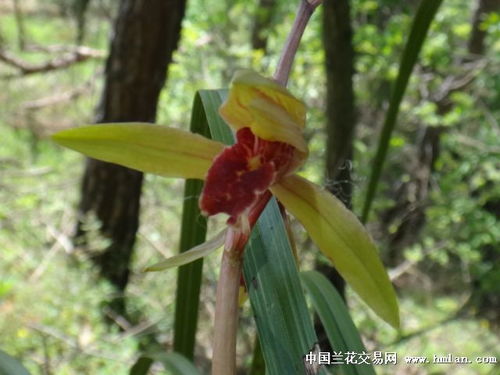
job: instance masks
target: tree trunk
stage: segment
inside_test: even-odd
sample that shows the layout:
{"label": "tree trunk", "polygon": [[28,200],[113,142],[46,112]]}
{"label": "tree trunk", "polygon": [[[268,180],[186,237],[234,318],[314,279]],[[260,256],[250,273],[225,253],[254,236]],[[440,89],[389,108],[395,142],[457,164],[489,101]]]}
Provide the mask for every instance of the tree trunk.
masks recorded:
{"label": "tree trunk", "polygon": [[[327,87],[326,100],[326,111],[327,121],[326,174],[328,189],[342,201],[347,207],[351,208],[351,196],[352,190],[350,160],[352,156],[353,147],[352,142],[356,120],[353,85],[354,63],[354,53],[352,43],[352,33],[349,0],[325,0],[323,6],[323,38],[325,54]],[[333,283],[340,294],[344,297],[345,282],[334,268],[323,265],[317,265],[317,269],[325,275]],[[320,347],[324,350],[331,351],[324,329],[317,321],[316,326]]]}
{"label": "tree trunk", "polygon": [[272,21],[273,12],[276,6],[276,0],[259,0],[259,4],[257,8],[252,31],[251,43],[254,50],[262,50],[266,53],[267,47],[268,35]]}
{"label": "tree trunk", "polygon": [[18,48],[22,51],[25,49],[25,35],[24,18],[20,7],[19,0],[13,0],[14,11],[16,23],[17,31]]}
{"label": "tree trunk", "polygon": [[[185,9],[185,0],[122,0],[115,24],[114,34],[106,67],[106,78],[101,102],[97,111],[96,122],[101,123],[134,121],[155,122],[158,97],[166,79],[167,68],[179,40],[181,24]],[[100,233],[109,241],[109,245],[94,259],[100,270],[101,275],[108,280],[120,291],[124,290],[127,284],[129,275],[129,264],[137,231],[141,189],[143,177],[142,173],[119,166],[88,158],[83,179],[81,199],[79,207],[79,220],[77,228],[77,240],[81,243],[86,243],[86,229],[84,223],[89,214],[94,214],[100,222]],[[123,303],[116,307],[123,310]]]}
{"label": "tree trunk", "polygon": [[472,21],[472,27],[471,34],[468,41],[468,53],[476,55],[482,55],[484,52],[484,46],[486,34],[486,30],[481,27],[481,24],[489,13],[496,11],[500,8],[500,0],[478,0]]}
{"label": "tree trunk", "polygon": [[[500,297],[498,293],[498,289],[491,286],[484,291],[484,284],[488,284],[488,279],[493,280],[497,271],[494,265],[500,264],[500,257],[498,249],[493,246],[490,245],[481,247],[482,263],[491,265],[491,269],[487,271],[480,277],[473,277],[472,284],[472,288],[471,305],[475,313],[487,319],[497,331],[500,327],[500,316],[497,312],[500,311]],[[484,55],[486,47],[485,43],[486,31],[480,27],[486,16],[492,12],[498,12],[500,9],[500,0],[479,0],[473,17],[471,34],[468,45],[468,53],[480,56]],[[500,200],[493,196],[484,203],[482,208],[496,217],[497,220],[500,219]]]}
{"label": "tree trunk", "polygon": [[72,6],[75,19],[77,28],[76,44],[79,45],[83,44],[84,39],[85,35],[86,21],[86,14],[91,0],[73,0]]}
{"label": "tree trunk", "polygon": [[[352,151],[352,142],[356,120],[353,85],[354,63],[354,53],[352,43],[352,30],[350,22],[350,6],[348,0],[325,0],[323,8],[323,34],[325,53],[327,88],[327,104],[326,108],[327,122],[327,141],[326,168],[327,178],[335,181],[346,168],[342,167]],[[348,195],[341,198],[345,204],[350,205],[350,199]],[[345,189],[346,184],[342,184],[341,191]],[[347,184],[350,190],[350,183]]]}

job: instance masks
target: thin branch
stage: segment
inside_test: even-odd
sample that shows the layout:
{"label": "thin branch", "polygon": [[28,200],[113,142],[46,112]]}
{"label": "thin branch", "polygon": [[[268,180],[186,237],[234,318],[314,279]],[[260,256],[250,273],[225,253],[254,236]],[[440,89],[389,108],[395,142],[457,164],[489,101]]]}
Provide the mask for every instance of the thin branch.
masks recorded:
{"label": "thin branch", "polygon": [[470,307],[471,296],[469,293],[464,299],[460,307],[459,307],[451,314],[447,317],[443,319],[429,325],[418,330],[405,335],[401,336],[394,341],[387,345],[385,347],[392,347],[398,345],[415,338],[429,333],[444,326],[457,320],[463,319],[467,316],[469,312],[468,308]]}
{"label": "thin branch", "polygon": [[434,323],[427,327],[425,327],[419,330],[406,335],[400,337],[396,340],[388,345],[386,346],[390,347],[394,346],[399,345],[405,342],[420,336],[425,335],[452,322],[461,318],[460,314],[455,313],[450,316]]}
{"label": "thin branch", "polygon": [[415,338],[420,336],[425,335],[448,324],[466,317],[469,311],[468,310],[471,300],[471,294],[468,294],[462,301],[461,305],[451,314],[445,318],[435,322],[426,327],[421,328],[415,331],[401,336],[394,341],[384,346],[386,347],[392,347],[398,345]]}
{"label": "thin branch", "polygon": [[33,43],[25,45],[25,51],[30,52],[38,52],[50,54],[57,53],[74,53],[81,49],[93,50],[94,51],[101,54],[105,54],[102,51],[93,49],[89,47],[81,45],[65,44],[57,44],[45,45]]}
{"label": "thin branch", "polygon": [[41,333],[49,336],[58,340],[77,351],[80,355],[81,354],[88,356],[110,360],[120,363],[130,364],[133,362],[129,359],[125,360],[121,358],[114,353],[110,352],[103,352],[102,350],[98,349],[91,348],[90,346],[82,346],[78,339],[67,335],[59,331],[52,327],[40,324],[33,323],[28,323],[27,326],[28,328]]}
{"label": "thin branch", "polygon": [[418,265],[422,261],[426,260],[426,257],[430,255],[431,253],[435,253],[439,251],[445,247],[445,242],[447,241],[443,241],[434,247],[424,250],[422,256],[418,259],[414,260],[408,259],[404,261],[388,272],[391,282],[393,282],[408,272],[414,267]]}
{"label": "thin branch", "polygon": [[107,317],[111,319],[114,323],[124,331],[126,331],[132,328],[132,324],[128,321],[126,317],[122,315],[117,313],[112,309],[108,307],[104,308],[104,312]]}
{"label": "thin branch", "polygon": [[34,100],[25,102],[21,106],[21,110],[36,110],[70,101],[77,98],[82,95],[88,92],[92,85],[90,81],[79,87],[60,93],[55,94],[50,96]]}
{"label": "thin branch", "polygon": [[437,91],[437,95],[435,93],[431,99],[438,104],[445,102],[455,92],[460,91],[464,89],[468,86],[476,79],[478,74],[485,69],[489,62],[485,59],[479,59],[471,63],[465,64],[464,65],[465,74],[458,76],[451,76],[447,77]]}
{"label": "thin branch", "polygon": [[467,137],[466,135],[458,134],[456,135],[455,136],[457,141],[462,144],[466,146],[472,147],[476,149],[480,152],[493,153],[500,154],[500,147],[493,145],[488,145],[483,142],[480,141],[471,137]]}
{"label": "thin branch", "polygon": [[92,58],[102,58],[106,55],[102,52],[85,46],[77,46],[73,51],[64,53],[60,56],[39,64],[30,63],[16,56],[8,51],[0,49],[0,61],[18,70],[20,74],[14,75],[8,75],[2,77],[4,78],[11,78],[19,75],[24,76],[32,74],[64,69],[74,64],[82,62]]}

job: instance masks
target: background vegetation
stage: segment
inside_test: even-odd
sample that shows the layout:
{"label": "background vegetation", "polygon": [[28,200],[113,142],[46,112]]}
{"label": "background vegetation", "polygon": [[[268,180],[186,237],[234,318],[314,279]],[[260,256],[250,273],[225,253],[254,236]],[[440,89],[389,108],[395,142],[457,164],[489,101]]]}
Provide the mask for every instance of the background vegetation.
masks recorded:
{"label": "background vegetation", "polygon": [[[176,273],[142,274],[140,269],[177,251],[183,182],[147,175],[143,189],[139,229],[128,288],[119,295],[109,283],[100,279],[91,259],[107,244],[98,233],[99,223],[91,218],[84,223],[92,235],[85,249],[72,245],[84,160],[77,154],[57,147],[46,137],[59,129],[93,122],[103,83],[104,63],[118,3],[112,0],[91,1],[85,14],[84,35],[79,30],[78,2],[67,0],[0,1],[0,114],[0,348],[17,357],[35,374],[125,374],[135,360],[138,346],[153,339],[165,347],[171,348]],[[457,0],[443,3],[432,26],[403,102],[387,160],[368,226],[379,246],[399,294],[403,332],[395,331],[370,314],[347,290],[351,312],[368,350],[396,351],[400,358],[398,366],[377,366],[379,373],[492,374],[499,369],[492,365],[406,365],[402,359],[406,355],[500,356],[499,324],[500,298],[499,242],[500,183],[500,13],[490,12],[476,25],[472,22],[477,1]],[[157,122],[187,129],[194,92],[199,89],[226,87],[236,67],[249,67],[271,76],[296,8],[296,3],[276,0],[269,23],[265,50],[252,48],[252,31],[259,3],[240,0],[212,2],[189,0],[182,26],[182,38],[169,68],[168,81],[160,96]],[[351,170],[353,211],[360,214],[373,158],[406,37],[416,8],[414,1],[351,1],[351,18],[355,56],[354,90],[358,123],[352,160],[340,167]],[[316,15],[307,30],[288,87],[309,105],[307,137],[312,155],[302,174],[328,187],[339,182],[324,176],[326,86],[320,16]],[[211,330],[219,252],[205,260],[198,340],[195,352],[196,363],[201,370],[209,368]],[[250,363],[255,330],[248,305],[243,310],[238,364],[247,369]],[[19,66],[36,66],[74,51],[76,45],[88,46],[84,58],[63,68],[32,72]],[[300,231],[298,236],[304,267],[312,266],[316,257],[306,236]],[[116,315],[106,302],[119,297],[127,300],[127,316]],[[476,26],[485,34],[483,51],[471,50],[471,38]],[[210,230],[221,223],[210,223]]]}

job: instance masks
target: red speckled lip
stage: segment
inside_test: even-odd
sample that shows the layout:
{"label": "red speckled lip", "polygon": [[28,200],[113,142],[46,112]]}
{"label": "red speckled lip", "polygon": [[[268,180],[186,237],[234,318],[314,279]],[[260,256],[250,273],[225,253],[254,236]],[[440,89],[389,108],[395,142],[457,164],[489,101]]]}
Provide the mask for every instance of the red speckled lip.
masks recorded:
{"label": "red speckled lip", "polygon": [[242,128],[237,133],[237,142],[233,145],[224,149],[215,159],[207,175],[199,203],[201,209],[204,215],[209,216],[219,213],[225,213],[229,215],[228,224],[235,225],[242,214],[248,214],[257,203],[259,198],[271,185],[288,172],[293,162],[295,147],[285,143],[264,140],[254,135],[249,128]]}

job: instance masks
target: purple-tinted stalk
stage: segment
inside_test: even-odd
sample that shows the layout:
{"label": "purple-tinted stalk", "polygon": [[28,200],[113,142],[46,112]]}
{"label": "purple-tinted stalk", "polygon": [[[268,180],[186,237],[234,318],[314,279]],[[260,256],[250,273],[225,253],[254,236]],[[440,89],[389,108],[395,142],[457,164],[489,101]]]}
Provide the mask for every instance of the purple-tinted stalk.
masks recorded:
{"label": "purple-tinted stalk", "polygon": [[[217,287],[213,344],[212,375],[236,375],[236,337],[239,312],[238,297],[239,293],[244,249],[250,233],[243,233],[229,227],[226,237],[226,241],[223,253],[219,278]],[[306,26],[316,7],[320,5],[323,0],[301,0],[293,26],[283,49],[274,77],[277,82],[284,86],[287,84],[293,61]],[[259,204],[252,211],[249,216],[250,228],[252,228],[272,195],[268,192],[260,198]]]}

